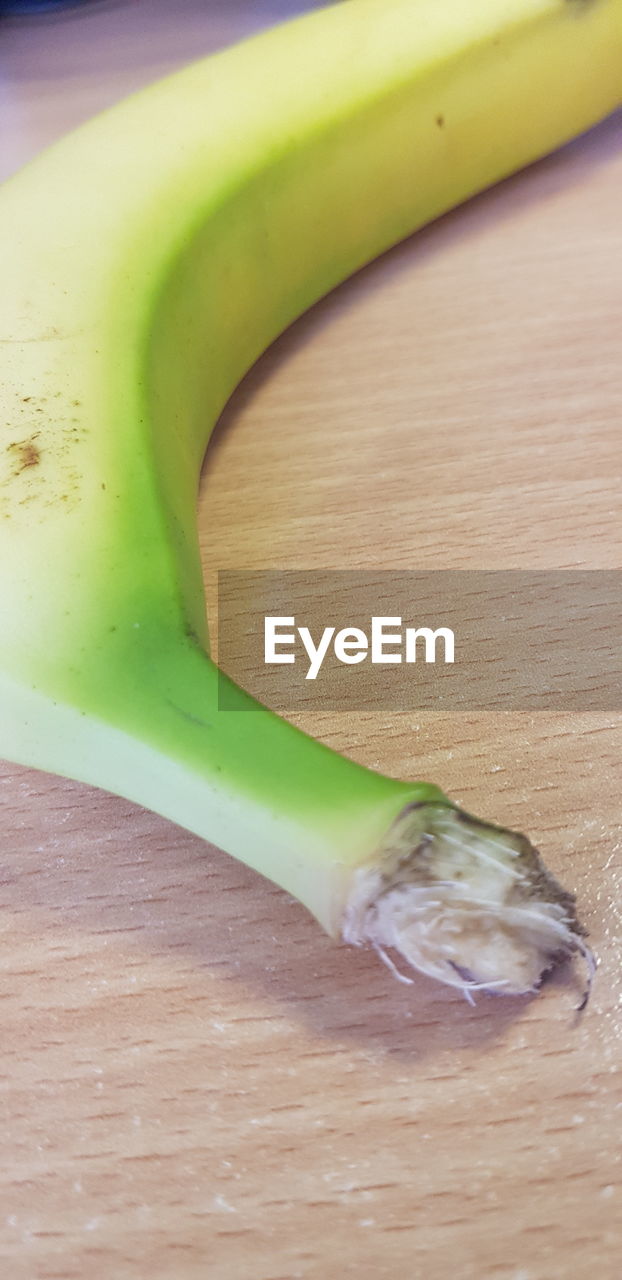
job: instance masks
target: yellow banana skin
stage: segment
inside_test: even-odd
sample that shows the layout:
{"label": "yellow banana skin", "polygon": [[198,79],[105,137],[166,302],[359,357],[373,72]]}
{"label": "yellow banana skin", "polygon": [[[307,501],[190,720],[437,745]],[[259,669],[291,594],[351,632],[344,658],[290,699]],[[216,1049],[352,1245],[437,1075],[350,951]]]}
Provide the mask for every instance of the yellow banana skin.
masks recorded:
{"label": "yellow banana skin", "polygon": [[336,755],[240,694],[243,714],[218,710],[218,673],[210,659],[195,519],[197,479],[211,428],[236,383],[265,347],[306,308],[367,261],[445,210],[554,148],[610,113],[622,100],[622,0],[346,0],[205,60],[130,98],[64,139],[2,187],[0,202],[0,755],[110,789],[171,818],[253,865],[299,897],[329,930],[339,935],[353,873],[381,848],[392,825],[409,804],[447,802],[436,787],[384,778]]}

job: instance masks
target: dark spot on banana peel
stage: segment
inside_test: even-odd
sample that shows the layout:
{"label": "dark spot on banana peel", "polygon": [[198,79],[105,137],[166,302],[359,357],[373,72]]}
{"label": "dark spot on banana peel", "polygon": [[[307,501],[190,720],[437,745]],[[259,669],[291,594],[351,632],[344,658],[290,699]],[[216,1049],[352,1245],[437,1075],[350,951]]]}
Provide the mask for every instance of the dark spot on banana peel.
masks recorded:
{"label": "dark spot on banana peel", "polygon": [[197,648],[202,649],[203,647],[201,640],[195,628],[190,623],[186,622],[184,625],[184,634]]}
{"label": "dark spot on banana peel", "polygon": [[27,469],[39,465],[41,458],[41,453],[39,448],[35,442],[38,432],[28,439],[18,442],[14,442],[7,446],[7,451],[13,455],[16,466],[16,470],[15,474],[19,474]]}
{"label": "dark spot on banana peel", "polygon": [[444,115],[440,114],[436,116],[436,124],[439,128],[443,128],[445,124],[445,119]]}

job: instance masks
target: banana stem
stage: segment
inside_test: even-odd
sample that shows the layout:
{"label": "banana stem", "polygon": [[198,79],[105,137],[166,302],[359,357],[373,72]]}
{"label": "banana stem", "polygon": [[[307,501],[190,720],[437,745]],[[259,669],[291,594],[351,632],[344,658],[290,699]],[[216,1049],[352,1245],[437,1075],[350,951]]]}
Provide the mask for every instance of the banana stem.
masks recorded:
{"label": "banana stem", "polygon": [[[114,698],[85,692],[82,714],[58,706],[52,718],[58,737],[57,770],[111,790],[155,810],[249,864],[300,900],[331,935],[357,946],[371,945],[400,981],[410,981],[396,967],[388,952],[396,951],[408,967],[458,989],[470,1000],[479,989],[508,995],[536,991],[544,973],[575,951],[584,954],[594,969],[576,914],[573,896],[559,887],[526,837],[478,821],[454,807],[437,787],[426,783],[404,783],[373,772],[329,750],[230,685],[226,705],[237,699],[237,709],[222,710],[218,693],[222,674],[194,641],[172,645],[168,660],[163,643],[151,651],[143,636],[140,644],[120,646]],[[18,691],[15,750],[29,720],[44,730],[50,704],[36,705],[37,694]],[[0,679],[0,694],[11,716],[10,692]],[[31,763],[38,764],[31,737],[28,742]]]}

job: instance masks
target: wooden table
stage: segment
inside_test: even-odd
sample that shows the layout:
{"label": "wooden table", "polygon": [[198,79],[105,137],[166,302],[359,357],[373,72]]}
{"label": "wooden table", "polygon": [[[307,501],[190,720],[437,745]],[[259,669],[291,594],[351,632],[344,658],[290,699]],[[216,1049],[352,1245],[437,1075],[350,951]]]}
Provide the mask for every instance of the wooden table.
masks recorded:
{"label": "wooden table", "polygon": [[[579,1020],[572,974],[561,973],[536,1000],[480,998],[476,1008],[426,979],[405,989],[370,955],[334,945],[295,902],[214,848],[115,797],[9,765],[2,766],[2,1138],[0,1255],[7,1280],[277,1280],[358,1277],[382,1280],[612,1280],[620,1274],[622,995],[620,718],[619,714],[466,713],[301,715],[303,726],[360,760],[402,777],[432,777],[469,810],[529,832],[565,883],[576,890],[601,963],[591,1005]],[[342,288],[287,334],[251,373],[226,412],[208,461],[200,505],[200,527],[208,594],[218,567],[616,567],[620,564],[622,192],[622,120],[618,114],[587,137],[431,227]],[[1,170],[4,175],[74,123],[186,60],[309,4],[96,0],[72,11],[0,23]]]}

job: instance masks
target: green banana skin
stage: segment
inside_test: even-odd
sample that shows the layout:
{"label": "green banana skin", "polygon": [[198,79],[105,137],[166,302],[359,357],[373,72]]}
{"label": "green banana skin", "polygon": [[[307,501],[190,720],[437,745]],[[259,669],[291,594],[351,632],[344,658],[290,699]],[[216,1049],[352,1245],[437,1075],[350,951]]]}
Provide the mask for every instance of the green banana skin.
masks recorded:
{"label": "green banana skin", "polygon": [[4,606],[0,639],[0,753],[16,761],[99,785],[158,811],[255,867],[301,899],[331,933],[340,934],[353,871],[373,859],[408,805],[448,803],[436,786],[388,779],[336,755],[240,693],[241,713],[218,710],[218,671],[210,659],[195,516],[198,477],[211,426],[243,373],[290,322],[348,275],[430,219],[564,142],[615,109],[622,96],[622,0],[392,0],[352,0],[282,27],[186,69],[102,115],[53,147],[3,187],[0,199],[0,596]]}

